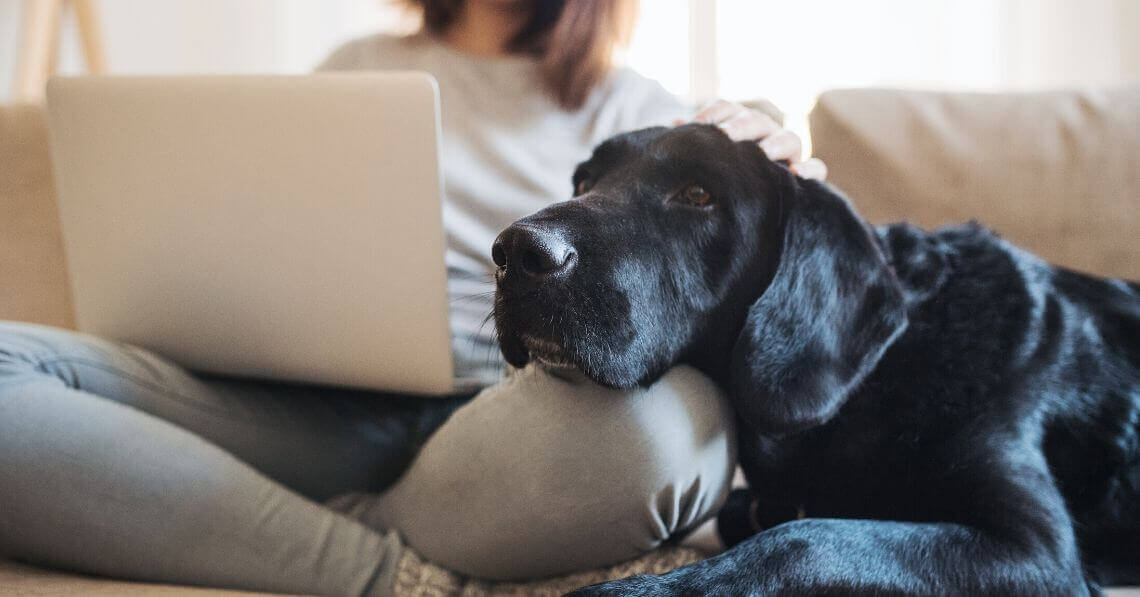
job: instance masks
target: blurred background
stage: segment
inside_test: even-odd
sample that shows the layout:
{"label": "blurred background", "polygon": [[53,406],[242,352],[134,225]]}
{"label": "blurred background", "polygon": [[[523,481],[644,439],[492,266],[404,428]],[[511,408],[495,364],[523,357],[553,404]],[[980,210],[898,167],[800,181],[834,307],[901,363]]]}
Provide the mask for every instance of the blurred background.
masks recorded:
{"label": "blurred background", "polygon": [[[806,116],[819,93],[828,88],[866,86],[991,91],[1114,86],[1140,82],[1140,0],[643,0],[636,34],[623,60],[694,104],[715,97],[741,100],[767,97],[786,113],[788,125],[807,139]],[[332,48],[349,38],[380,30],[405,31],[417,26],[397,5],[381,0],[89,0],[101,36],[102,61],[109,72],[119,74],[297,72],[310,71]],[[0,0],[0,102],[16,99],[22,34],[35,8],[52,0]],[[62,10],[57,65],[64,74],[85,70],[74,10]]]}

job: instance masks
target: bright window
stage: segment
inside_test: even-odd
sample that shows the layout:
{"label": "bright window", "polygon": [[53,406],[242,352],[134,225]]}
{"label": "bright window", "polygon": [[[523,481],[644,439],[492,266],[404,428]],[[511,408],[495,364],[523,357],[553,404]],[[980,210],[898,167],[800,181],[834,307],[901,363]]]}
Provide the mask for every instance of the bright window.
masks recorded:
{"label": "bright window", "polygon": [[806,138],[806,117],[819,93],[829,88],[879,86],[987,91],[1118,84],[1140,81],[1140,0],[799,0],[642,0],[641,17],[628,56],[628,64],[695,104],[717,97],[735,100],[768,98],[786,113],[788,126]]}

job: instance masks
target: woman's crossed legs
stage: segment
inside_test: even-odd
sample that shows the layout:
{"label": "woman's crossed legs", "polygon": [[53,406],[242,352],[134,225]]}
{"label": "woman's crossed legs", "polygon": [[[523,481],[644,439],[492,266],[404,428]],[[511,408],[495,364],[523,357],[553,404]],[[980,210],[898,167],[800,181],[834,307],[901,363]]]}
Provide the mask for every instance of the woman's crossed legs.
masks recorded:
{"label": "woman's crossed legs", "polygon": [[707,379],[689,368],[675,369],[650,389],[626,392],[603,389],[573,374],[564,378],[529,367],[475,397],[438,429],[395,485],[380,494],[411,458],[421,439],[459,402],[414,400],[344,390],[197,377],[141,350],[65,331],[23,324],[0,323],[0,553],[32,562],[115,577],[260,590],[320,594],[387,594],[404,540],[427,559],[473,577],[513,579],[546,576],[610,564],[636,556],[711,515],[727,491],[733,468],[732,416],[726,401]]}

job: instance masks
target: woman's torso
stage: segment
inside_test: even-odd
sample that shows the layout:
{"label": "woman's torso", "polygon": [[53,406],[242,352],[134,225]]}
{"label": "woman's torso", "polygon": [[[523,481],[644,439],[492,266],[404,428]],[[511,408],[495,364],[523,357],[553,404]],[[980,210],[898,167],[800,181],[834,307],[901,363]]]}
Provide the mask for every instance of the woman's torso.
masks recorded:
{"label": "woman's torso", "polygon": [[457,384],[463,387],[489,385],[501,376],[503,366],[488,318],[492,306],[494,269],[489,250],[496,235],[513,221],[571,195],[570,177],[576,164],[587,157],[595,144],[621,131],[670,122],[684,113],[681,104],[658,84],[620,67],[576,110],[567,110],[558,105],[541,83],[539,62],[531,57],[480,58],[457,51],[425,33],[404,37],[380,34],[349,42],[331,55],[318,70],[421,70],[432,74],[439,83],[442,111],[442,167],[445,184],[443,218],[447,241],[448,288]]}

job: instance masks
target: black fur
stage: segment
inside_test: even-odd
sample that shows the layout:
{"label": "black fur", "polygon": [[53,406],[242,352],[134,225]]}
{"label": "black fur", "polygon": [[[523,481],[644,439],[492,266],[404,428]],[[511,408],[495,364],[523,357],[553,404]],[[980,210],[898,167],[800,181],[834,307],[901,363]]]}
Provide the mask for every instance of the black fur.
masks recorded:
{"label": "black fur", "polygon": [[1101,279],[1052,267],[974,224],[927,232],[905,224],[873,229],[857,216],[846,199],[826,184],[804,180],[766,159],[754,143],[734,143],[712,126],[637,131],[606,141],[574,176],[580,195],[521,220],[499,237],[494,256],[499,265],[495,318],[504,356],[515,366],[534,359],[575,364],[599,383],[620,388],[650,383],[676,363],[691,363],[727,389],[739,417],[740,457],[752,495],[736,495],[720,516],[722,535],[739,543],[720,555],[660,576],[641,576],[581,589],[580,594],[768,595],[931,594],[965,595],[1067,595],[1097,593],[1099,584],[1140,583],[1140,290],[1135,283]]}

